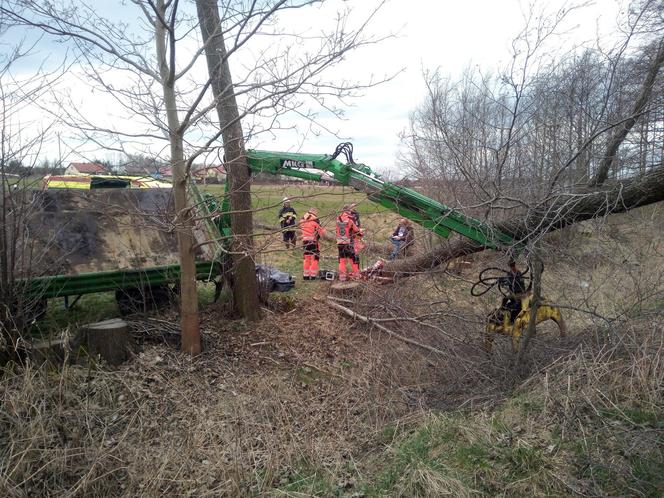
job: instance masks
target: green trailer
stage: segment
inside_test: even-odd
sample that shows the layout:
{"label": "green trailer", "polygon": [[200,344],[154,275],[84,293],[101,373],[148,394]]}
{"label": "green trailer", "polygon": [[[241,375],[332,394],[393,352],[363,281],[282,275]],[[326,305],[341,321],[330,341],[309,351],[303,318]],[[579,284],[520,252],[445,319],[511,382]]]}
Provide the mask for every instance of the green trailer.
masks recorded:
{"label": "green trailer", "polygon": [[[44,311],[46,299],[64,297],[67,304],[69,297],[92,293],[114,291],[122,313],[164,303],[176,295],[180,276],[173,196],[170,188],[153,188],[137,189],[115,188],[83,189],[72,188],[48,189],[30,192],[26,231],[29,235],[30,247],[22,256],[19,267],[29,268],[31,277],[23,279],[25,291],[38,312]],[[221,285],[222,265],[219,257],[221,235],[214,223],[204,222],[195,227],[194,234],[197,242],[196,257],[196,279]],[[194,186],[190,194],[195,201],[193,208],[197,219],[210,219],[208,207]]]}
{"label": "green trailer", "polygon": [[[42,300],[114,290],[122,310],[151,294],[161,297],[166,287],[177,286],[180,270],[178,263],[171,189],[112,189],[82,190],[72,189],[52,190],[38,191],[35,213],[30,230],[34,237],[33,256],[38,256],[30,266],[38,275],[24,281],[29,295]],[[316,181],[331,180],[366,193],[369,199],[415,222],[442,237],[458,233],[485,247],[498,250],[508,250],[520,245],[512,237],[479,220],[473,218],[415,191],[384,180],[367,166],[354,163],[351,144],[340,144],[333,155],[292,153],[247,150],[248,165],[253,174],[265,173]],[[231,239],[228,196],[218,199],[208,195],[203,196],[193,184],[190,193],[197,219],[202,220],[196,230],[199,251],[196,255],[197,279],[215,282],[219,288],[224,262],[224,247]],[[337,159],[344,154],[346,163]]]}

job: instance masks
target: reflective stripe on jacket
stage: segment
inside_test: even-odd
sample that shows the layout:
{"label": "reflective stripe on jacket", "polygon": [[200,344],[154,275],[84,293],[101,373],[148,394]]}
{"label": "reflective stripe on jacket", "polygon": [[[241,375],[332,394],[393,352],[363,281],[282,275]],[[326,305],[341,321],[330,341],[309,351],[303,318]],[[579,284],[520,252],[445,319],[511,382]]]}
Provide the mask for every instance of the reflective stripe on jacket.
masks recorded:
{"label": "reflective stripe on jacket", "polygon": [[296,225],[296,214],[295,210],[291,207],[283,207],[279,212],[278,216],[280,220],[281,227],[284,228]]}
{"label": "reflective stripe on jacket", "polygon": [[299,226],[302,231],[302,241],[318,241],[325,233],[325,229],[321,226],[317,217],[310,213],[306,213],[300,222]]}
{"label": "reflective stripe on jacket", "polygon": [[343,244],[347,245],[352,244],[355,236],[359,230],[349,213],[344,212],[337,218],[336,225],[336,240],[337,244]]}

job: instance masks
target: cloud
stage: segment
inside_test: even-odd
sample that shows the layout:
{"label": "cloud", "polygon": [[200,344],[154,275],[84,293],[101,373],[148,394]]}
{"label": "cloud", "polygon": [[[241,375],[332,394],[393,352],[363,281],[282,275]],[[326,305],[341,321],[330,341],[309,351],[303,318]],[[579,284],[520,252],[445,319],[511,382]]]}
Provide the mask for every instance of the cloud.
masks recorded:
{"label": "cloud", "polygon": [[[319,113],[317,123],[313,125],[296,113],[290,113],[280,118],[281,129],[257,136],[248,146],[272,150],[299,150],[315,153],[331,152],[340,140],[349,140],[355,143],[356,158],[381,171],[398,169],[399,134],[408,127],[409,116],[427,95],[421,71],[437,69],[455,79],[468,67],[481,66],[484,71],[494,71],[509,60],[510,42],[523,26],[522,6],[518,0],[469,0],[465,1],[391,0],[375,16],[367,34],[378,38],[394,35],[381,42],[348,54],[326,77],[336,81],[351,80],[365,82],[395,75],[392,79],[375,87],[362,90],[359,96],[339,103],[345,112],[342,120],[312,105],[310,109]],[[351,9],[346,30],[364,21],[376,3],[365,0],[348,1],[331,0],[321,4],[280,14],[275,28],[302,35],[283,61],[286,65],[317,44],[316,36],[335,27],[337,10]],[[82,113],[113,128],[139,133],[146,131],[147,121],[133,118],[112,97],[85,87],[78,73],[72,71],[60,83],[60,88],[69,90],[75,98],[75,104]],[[26,73],[36,70],[44,59],[54,62],[61,60],[67,49],[66,45],[36,34],[12,29],[3,38],[3,43],[12,44],[23,38],[27,42],[37,42],[35,54],[23,60],[17,70]],[[596,5],[578,12],[572,17],[572,23],[580,28],[560,40],[561,45],[573,45],[594,38],[598,16],[612,21],[619,5],[602,2],[602,10]],[[240,82],[262,51],[280,51],[290,39],[266,36],[252,41],[230,61],[235,80]],[[128,29],[143,30],[136,13],[114,1],[95,2],[95,9],[116,19],[129,19]],[[197,32],[193,33],[178,49],[180,55],[192,55],[199,43]],[[135,81],[125,75],[108,73],[107,77],[119,87],[135,85]],[[207,75],[202,58],[196,66],[191,76],[194,81],[203,81]],[[156,139],[151,145],[156,154],[163,149],[163,143]],[[562,5],[562,1],[537,3],[552,8]],[[55,145],[45,148],[48,155],[55,153]],[[29,119],[34,120],[37,111],[32,109]],[[248,119],[244,124],[247,130],[251,124]],[[129,149],[138,145],[127,144]]]}

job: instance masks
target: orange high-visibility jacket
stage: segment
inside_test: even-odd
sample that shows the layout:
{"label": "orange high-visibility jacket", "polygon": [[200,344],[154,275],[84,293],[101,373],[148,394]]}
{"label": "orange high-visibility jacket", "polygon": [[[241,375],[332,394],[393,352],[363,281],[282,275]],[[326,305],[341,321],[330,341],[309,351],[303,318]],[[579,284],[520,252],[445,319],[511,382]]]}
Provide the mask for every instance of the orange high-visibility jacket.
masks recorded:
{"label": "orange high-visibility jacket", "polygon": [[337,218],[336,225],[336,238],[337,244],[352,244],[356,235],[359,231],[359,229],[348,212],[344,212]]}
{"label": "orange high-visibility jacket", "polygon": [[299,224],[299,226],[302,231],[302,241],[318,241],[325,233],[325,229],[321,226],[317,217],[311,213],[307,212],[302,219]]}

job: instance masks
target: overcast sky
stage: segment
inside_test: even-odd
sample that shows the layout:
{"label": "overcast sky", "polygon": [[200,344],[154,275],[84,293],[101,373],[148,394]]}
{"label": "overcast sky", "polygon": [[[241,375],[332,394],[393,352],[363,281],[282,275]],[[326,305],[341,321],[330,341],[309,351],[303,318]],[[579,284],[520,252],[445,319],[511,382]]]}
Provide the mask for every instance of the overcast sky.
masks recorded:
{"label": "overcast sky", "polygon": [[[515,0],[388,0],[374,20],[370,31],[378,36],[395,35],[389,39],[351,54],[341,66],[335,69],[334,77],[364,80],[395,75],[391,81],[363,91],[363,95],[344,103],[345,119],[339,120],[321,112],[318,133],[301,134],[307,126],[299,126],[299,135],[292,131],[277,132],[273,135],[263,135],[248,144],[252,148],[323,153],[330,153],[341,139],[354,142],[356,160],[367,164],[378,171],[398,171],[399,134],[407,129],[409,116],[425,97],[423,71],[439,70],[442,74],[457,78],[466,68],[481,67],[484,72],[496,71],[505,66],[510,59],[510,43],[524,26],[524,13],[529,10],[529,3]],[[559,47],[569,48],[590,43],[599,35],[604,37],[614,29],[622,2],[618,0],[597,0],[574,12],[563,27],[565,34],[556,40]],[[305,31],[310,25],[314,29],[333,21],[336,9],[355,8],[352,19],[362,19],[374,2],[370,0],[330,0],[322,7],[301,9],[280,17],[279,22]],[[116,119],[113,102],[98,93],[89,94],[73,73],[65,82],[74,94],[85,95],[80,105],[89,107],[89,112],[111,124]],[[41,48],[39,56],[29,60],[21,69],[27,74],[49,49],[53,51],[53,59],[64,52],[64,46],[51,44]],[[558,0],[534,1],[534,9],[551,11],[560,8],[565,2]],[[57,141],[51,141],[44,150],[52,157],[57,155]],[[34,111],[22,121],[36,123],[43,111]],[[94,147],[87,147],[87,156],[104,157],[104,153],[96,154]],[[302,125],[293,115],[292,122],[281,125]],[[105,0],[99,4],[118,5],[110,0]],[[339,137],[326,132],[325,128],[336,132]],[[68,160],[82,159],[73,155]],[[114,16],[123,12],[115,9]]]}
{"label": "overcast sky", "polygon": [[[423,71],[439,69],[442,74],[458,77],[465,69],[479,66],[484,72],[497,71],[509,62],[511,42],[524,26],[524,13],[528,11],[529,3],[516,0],[393,0],[387,3],[376,20],[375,29],[398,34],[395,38],[354,55],[348,64],[357,74],[372,73],[379,75],[403,69],[393,80],[366,91],[364,96],[355,100],[347,110],[347,119],[343,122],[326,121],[330,128],[337,129],[355,144],[356,159],[379,170],[398,169],[399,134],[408,128],[409,115],[425,98],[426,89],[422,75]],[[599,0],[573,13],[562,28],[566,32],[555,42],[570,47],[593,43],[599,33],[603,37],[614,30],[621,3],[613,0]],[[312,151],[332,149],[336,139],[327,136],[308,140],[305,148]],[[569,3],[557,0],[533,2],[536,10],[556,10]]]}

